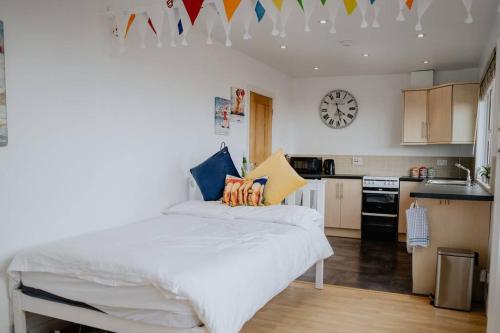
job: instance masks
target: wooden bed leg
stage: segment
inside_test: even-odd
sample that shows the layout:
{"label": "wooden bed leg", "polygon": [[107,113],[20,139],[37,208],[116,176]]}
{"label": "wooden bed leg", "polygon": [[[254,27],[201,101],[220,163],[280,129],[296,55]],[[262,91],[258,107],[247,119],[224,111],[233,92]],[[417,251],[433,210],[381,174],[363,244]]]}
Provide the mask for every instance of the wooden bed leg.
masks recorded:
{"label": "wooden bed leg", "polygon": [[316,263],[316,269],[315,284],[315,288],[318,289],[323,289],[323,282],[324,266],[324,262],[325,261],[321,260]]}
{"label": "wooden bed leg", "polygon": [[26,314],[23,309],[22,306],[21,293],[18,289],[13,292],[13,296],[12,303],[13,309],[14,323],[15,333],[27,333],[26,318]]}

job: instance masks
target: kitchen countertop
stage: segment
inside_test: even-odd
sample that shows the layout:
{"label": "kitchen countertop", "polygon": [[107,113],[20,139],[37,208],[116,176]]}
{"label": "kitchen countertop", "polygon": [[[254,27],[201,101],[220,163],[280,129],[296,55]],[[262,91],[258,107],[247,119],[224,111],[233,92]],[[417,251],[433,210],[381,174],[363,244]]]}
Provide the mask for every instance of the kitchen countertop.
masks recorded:
{"label": "kitchen countertop", "polygon": [[476,183],[472,186],[446,185],[426,184],[426,182],[422,182],[416,189],[415,191],[410,192],[410,197],[419,198],[439,199],[458,200],[485,201],[493,201],[494,196],[484,189],[483,187]]}
{"label": "kitchen countertop", "polygon": [[363,175],[343,174],[328,175],[326,174],[300,174],[300,176],[306,179],[332,178],[341,179],[362,179]]}

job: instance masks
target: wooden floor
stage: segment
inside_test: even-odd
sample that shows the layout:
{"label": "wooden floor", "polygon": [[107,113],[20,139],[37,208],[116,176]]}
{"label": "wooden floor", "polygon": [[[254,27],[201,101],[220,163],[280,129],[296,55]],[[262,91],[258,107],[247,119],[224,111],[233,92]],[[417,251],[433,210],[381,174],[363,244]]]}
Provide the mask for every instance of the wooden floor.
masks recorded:
{"label": "wooden floor", "polygon": [[326,285],[324,290],[315,290],[313,284],[308,282],[294,282],[291,286],[276,297],[262,309],[245,326],[241,333],[298,333],[361,332],[374,333],[383,332],[462,333],[486,332],[486,319],[484,313],[473,312],[469,313],[435,308],[429,304],[428,298],[416,296],[350,288],[346,287]]}

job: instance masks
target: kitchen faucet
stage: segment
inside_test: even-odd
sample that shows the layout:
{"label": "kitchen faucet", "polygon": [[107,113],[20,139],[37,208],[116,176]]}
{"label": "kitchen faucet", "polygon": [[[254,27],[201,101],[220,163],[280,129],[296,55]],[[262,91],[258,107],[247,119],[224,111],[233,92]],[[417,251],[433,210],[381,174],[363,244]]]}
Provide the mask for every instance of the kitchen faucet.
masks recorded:
{"label": "kitchen faucet", "polygon": [[463,170],[467,172],[467,186],[472,186],[472,182],[470,173],[470,169],[469,169],[458,163],[457,163],[454,165],[458,168]]}

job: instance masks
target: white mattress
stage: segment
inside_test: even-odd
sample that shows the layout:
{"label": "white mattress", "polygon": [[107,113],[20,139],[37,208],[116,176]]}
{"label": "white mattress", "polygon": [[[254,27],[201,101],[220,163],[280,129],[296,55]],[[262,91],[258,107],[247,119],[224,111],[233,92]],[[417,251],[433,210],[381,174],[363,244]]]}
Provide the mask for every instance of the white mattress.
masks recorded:
{"label": "white mattress", "polygon": [[108,286],[80,279],[76,277],[37,272],[21,272],[22,283],[26,286],[42,290],[58,296],[88,304],[106,313],[114,316],[156,325],[179,328],[190,328],[202,325],[200,321],[187,300],[179,298],[167,291],[156,288],[152,285],[135,286]]}

